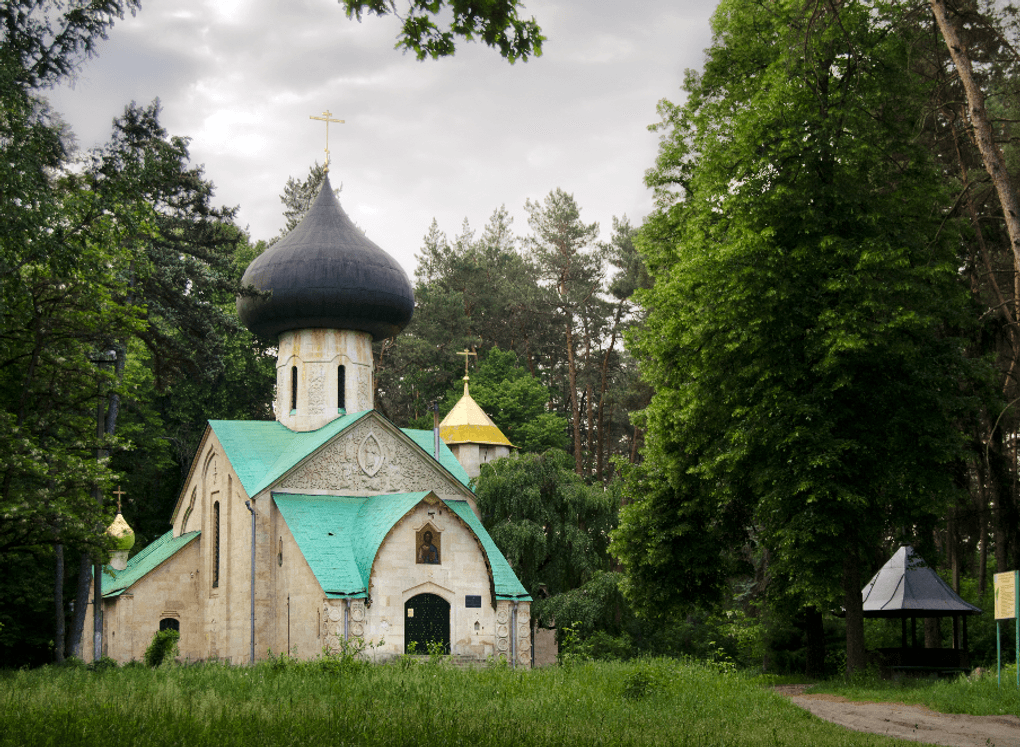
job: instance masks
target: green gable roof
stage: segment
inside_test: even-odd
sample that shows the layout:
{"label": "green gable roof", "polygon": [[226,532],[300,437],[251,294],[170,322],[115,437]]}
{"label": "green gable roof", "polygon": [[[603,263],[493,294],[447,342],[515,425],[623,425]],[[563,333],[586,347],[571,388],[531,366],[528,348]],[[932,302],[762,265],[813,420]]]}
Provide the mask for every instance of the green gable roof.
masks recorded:
{"label": "green gable roof", "polygon": [[[273,493],[273,498],[298,546],[321,586],[329,597],[367,597],[372,565],[382,543],[393,526],[418,504],[428,493],[417,492],[367,497],[332,496]],[[525,590],[466,501],[443,501],[477,536],[487,557],[493,576],[494,591],[497,599],[531,600]]]}
{"label": "green gable roof", "polygon": [[[446,469],[460,482],[470,488],[470,479],[463,467],[446,444],[440,439],[440,455],[439,462]],[[430,430],[408,429],[401,429],[402,432],[410,438],[429,455],[434,455],[434,431]]]}
{"label": "green gable roof", "polygon": [[107,597],[119,596],[132,585],[177,553],[200,535],[200,531],[190,532],[174,538],[172,530],[151,543],[129,560],[125,569],[121,571],[114,570],[109,566],[104,567],[102,582],[102,596]]}
{"label": "green gable roof", "polygon": [[[208,421],[248,495],[254,496],[271,485],[297,464],[323,446],[340,433],[373,411],[364,411],[343,416],[314,431],[294,432],[277,421],[236,421],[214,420]],[[445,443],[441,443],[439,463],[458,481],[469,488],[469,477]],[[402,429],[403,433],[431,456],[434,450],[433,431]]]}
{"label": "green gable roof", "polygon": [[466,501],[444,501],[448,506],[471,528],[481,543],[489,560],[493,575],[493,579],[498,599],[510,599],[522,601],[531,601],[531,598],[477,516]]}

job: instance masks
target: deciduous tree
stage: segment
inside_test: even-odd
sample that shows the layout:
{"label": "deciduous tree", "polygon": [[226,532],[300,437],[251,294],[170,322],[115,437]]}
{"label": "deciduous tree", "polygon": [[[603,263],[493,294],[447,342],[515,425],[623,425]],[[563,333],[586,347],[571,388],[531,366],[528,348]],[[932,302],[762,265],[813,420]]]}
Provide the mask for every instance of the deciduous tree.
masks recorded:
{"label": "deciduous tree", "polygon": [[[675,604],[721,580],[719,558],[741,534],[769,551],[772,588],[824,609],[842,605],[847,611],[847,660],[850,671],[864,665],[861,594],[874,548],[889,537],[911,541],[927,535],[957,491],[965,441],[958,427],[971,404],[962,395],[972,371],[958,333],[967,324],[965,292],[957,274],[953,225],[943,220],[950,201],[939,171],[915,137],[918,115],[929,92],[909,64],[916,31],[897,4],[774,3],[757,6],[724,0],[713,18],[714,37],[703,75],[688,74],[686,106],[661,105],[663,142],[649,180],[659,202],[639,241],[656,285],[642,296],[649,320],[631,339],[655,394],[648,410],[648,478],[659,482],[625,510],[614,547],[632,575],[629,594]],[[692,543],[707,554],[693,567],[699,582],[673,587],[678,549]],[[705,544],[712,536],[729,544]]]}

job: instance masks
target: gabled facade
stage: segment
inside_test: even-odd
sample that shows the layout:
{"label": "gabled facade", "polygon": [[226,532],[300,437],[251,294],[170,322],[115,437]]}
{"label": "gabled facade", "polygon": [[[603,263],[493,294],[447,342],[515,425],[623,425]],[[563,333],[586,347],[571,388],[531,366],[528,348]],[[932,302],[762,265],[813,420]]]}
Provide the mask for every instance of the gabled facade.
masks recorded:
{"label": "gabled facade", "polygon": [[[481,660],[501,656],[528,667],[531,661],[530,598],[481,524],[464,470],[443,443],[438,461],[422,447],[434,439],[431,431],[399,430],[377,413],[370,411],[341,417],[317,431],[293,432],[278,423],[211,421],[173,516],[173,529],[130,560],[125,571],[106,570],[103,581],[105,654],[121,661],[141,658],[155,631],[167,626],[180,630],[182,658],[247,661],[250,655],[252,519],[246,501],[255,511],[255,625],[256,657],[272,650],[306,658],[341,649],[341,638],[359,637],[374,645],[374,655],[384,657],[427,648],[430,640],[441,641],[452,654]],[[433,627],[422,627],[423,615]]]}

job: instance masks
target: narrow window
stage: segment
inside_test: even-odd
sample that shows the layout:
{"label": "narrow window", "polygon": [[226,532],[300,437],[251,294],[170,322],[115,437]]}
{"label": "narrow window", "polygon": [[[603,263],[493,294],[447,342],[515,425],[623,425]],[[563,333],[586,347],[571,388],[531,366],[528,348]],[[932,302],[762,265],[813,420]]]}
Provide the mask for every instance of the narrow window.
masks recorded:
{"label": "narrow window", "polygon": [[297,411],[298,384],[298,372],[296,366],[292,366],[291,375],[291,411]]}
{"label": "narrow window", "polygon": [[342,410],[346,408],[345,399],[345,367],[341,364],[338,368],[338,410]]}
{"label": "narrow window", "polygon": [[213,506],[213,559],[212,582],[212,587],[216,589],[219,585],[220,553],[220,504],[217,500]]}

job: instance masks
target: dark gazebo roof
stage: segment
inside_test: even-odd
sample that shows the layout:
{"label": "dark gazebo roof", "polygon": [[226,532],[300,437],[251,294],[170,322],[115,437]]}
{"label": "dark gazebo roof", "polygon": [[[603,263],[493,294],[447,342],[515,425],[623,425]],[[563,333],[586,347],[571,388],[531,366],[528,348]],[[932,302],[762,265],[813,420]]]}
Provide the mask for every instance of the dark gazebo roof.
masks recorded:
{"label": "dark gazebo roof", "polygon": [[249,265],[242,279],[242,285],[273,293],[267,298],[243,296],[236,299],[240,320],[255,333],[265,337],[274,337],[287,330],[317,328],[358,330],[370,333],[376,340],[397,335],[407,324],[413,315],[414,297],[409,279],[399,264],[355,226],[339,204],[327,176],[319,193],[305,217],[293,230]]}
{"label": "dark gazebo roof", "polygon": [[945,581],[940,578],[910,546],[902,546],[862,590],[864,617],[939,617],[980,614],[982,610],[960,598]]}

